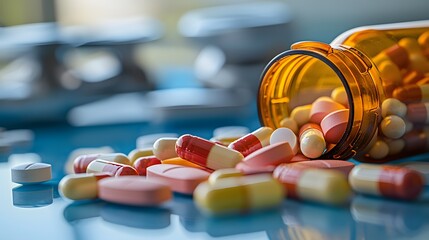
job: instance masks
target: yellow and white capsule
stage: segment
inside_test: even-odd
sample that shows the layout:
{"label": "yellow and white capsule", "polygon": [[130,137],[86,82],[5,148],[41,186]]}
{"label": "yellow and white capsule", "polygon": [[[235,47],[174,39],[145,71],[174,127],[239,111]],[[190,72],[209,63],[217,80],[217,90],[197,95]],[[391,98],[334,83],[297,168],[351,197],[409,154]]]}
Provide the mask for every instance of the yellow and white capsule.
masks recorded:
{"label": "yellow and white capsule", "polygon": [[69,199],[74,200],[86,200],[93,199],[97,198],[98,192],[97,182],[104,178],[111,177],[111,175],[107,173],[81,173],[77,174],[73,174],[67,175],[63,177],[59,184],[58,189],[61,195]]}
{"label": "yellow and white capsule", "polygon": [[153,153],[159,160],[163,160],[178,157],[178,156],[175,150],[175,146],[176,144],[177,138],[161,138],[156,141],[155,142],[153,146]]}

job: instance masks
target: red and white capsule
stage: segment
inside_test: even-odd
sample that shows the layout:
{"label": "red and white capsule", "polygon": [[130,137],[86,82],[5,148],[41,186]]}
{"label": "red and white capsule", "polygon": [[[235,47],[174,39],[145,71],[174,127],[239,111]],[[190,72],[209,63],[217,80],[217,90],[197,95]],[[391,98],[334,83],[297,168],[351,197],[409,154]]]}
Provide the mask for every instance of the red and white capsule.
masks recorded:
{"label": "red and white capsule", "polygon": [[407,108],[406,118],[411,122],[414,123],[420,123],[424,124],[429,123],[429,103],[414,103],[408,105]]}
{"label": "red and white capsule", "polygon": [[245,157],[251,153],[261,148],[269,145],[270,141],[270,137],[273,131],[273,129],[269,127],[262,127],[232,142],[228,147],[229,148],[233,149],[239,152]]}
{"label": "red and white capsule", "polygon": [[204,167],[215,170],[219,169],[228,168],[234,168],[237,164],[243,160],[243,156],[240,152],[214,143],[205,139],[187,134],[182,136],[177,140],[176,145],[176,151],[179,157]]}
{"label": "red and white capsule", "polygon": [[97,159],[96,159],[89,164],[86,171],[88,173],[109,173],[113,176],[117,177],[118,176],[135,175],[139,175],[136,170],[132,167],[128,165]]}
{"label": "red and white capsule", "polygon": [[89,164],[93,161],[97,159],[101,159],[106,161],[120,163],[120,164],[131,165],[131,162],[127,156],[121,153],[108,153],[106,154],[94,154],[82,155],[78,157],[74,160],[74,172],[77,173],[85,173]]}
{"label": "red and white capsule", "polygon": [[393,97],[403,102],[404,103],[412,103],[425,102],[429,101],[429,84],[425,84],[423,85],[409,85],[395,89],[393,93]]}
{"label": "red and white capsule", "polygon": [[384,165],[361,164],[353,168],[349,176],[349,182],[353,190],[360,193],[407,200],[412,200],[417,198],[423,190],[424,184],[423,176],[418,172],[405,167]]}

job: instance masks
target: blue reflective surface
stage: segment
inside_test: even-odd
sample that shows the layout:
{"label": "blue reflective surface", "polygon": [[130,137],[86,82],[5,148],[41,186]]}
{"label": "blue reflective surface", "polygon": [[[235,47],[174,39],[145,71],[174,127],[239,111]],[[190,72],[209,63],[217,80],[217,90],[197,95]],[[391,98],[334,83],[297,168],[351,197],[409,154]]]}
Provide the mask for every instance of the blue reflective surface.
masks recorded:
{"label": "blue reflective surface", "polygon": [[[74,202],[61,198],[57,190],[57,184],[64,174],[64,164],[69,153],[77,147],[88,147],[111,146],[115,151],[127,153],[135,147],[135,138],[144,134],[162,132],[190,133],[209,138],[213,128],[221,125],[212,122],[200,126],[150,126],[141,124],[80,128],[61,126],[34,129],[36,138],[32,145],[14,147],[13,153],[33,152],[40,155],[42,162],[52,163],[53,169],[53,180],[45,183],[26,186],[12,183],[10,179],[10,168],[12,163],[8,163],[8,156],[3,155],[0,162],[0,219],[1,239],[159,239],[429,239],[429,188],[425,188],[425,193],[419,201],[409,203],[357,195],[345,207],[331,207],[286,199],[279,208],[240,216],[220,217],[215,218],[204,215],[195,206],[190,196],[175,194],[173,200],[157,208],[130,207],[108,203],[99,200]],[[256,128],[258,122],[244,124],[251,128]],[[243,124],[239,122],[229,122],[222,125]],[[421,160],[428,156],[420,156],[412,160]]]}

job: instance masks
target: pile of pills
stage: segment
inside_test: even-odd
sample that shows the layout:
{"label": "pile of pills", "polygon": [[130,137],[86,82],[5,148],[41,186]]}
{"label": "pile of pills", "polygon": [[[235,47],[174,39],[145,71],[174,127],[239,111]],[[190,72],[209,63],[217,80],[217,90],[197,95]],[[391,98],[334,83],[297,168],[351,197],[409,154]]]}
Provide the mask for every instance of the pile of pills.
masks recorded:
{"label": "pile of pills", "polygon": [[[229,140],[222,143],[216,140],[212,141],[188,134],[177,137],[162,137],[154,141],[152,148],[135,149],[127,155],[120,153],[106,153],[81,155],[74,158],[74,173],[65,176],[59,183],[59,192],[63,197],[74,200],[101,199],[110,202],[135,206],[154,206],[163,204],[174,197],[173,192],[192,196],[197,206],[204,212],[215,215],[240,213],[276,207],[286,198],[292,198],[297,200],[317,202],[329,205],[341,205],[349,202],[353,192],[406,200],[414,200],[420,195],[425,183],[423,172],[412,169],[412,165],[397,166],[361,164],[357,166],[350,162],[339,160],[311,160],[305,155],[309,152],[315,156],[321,143],[316,139],[324,139],[320,129],[310,124],[305,124],[296,131],[290,128],[281,128],[273,130],[264,126],[249,133],[243,132],[229,136]],[[44,180],[43,173],[26,172],[25,166],[12,169],[12,178],[14,182],[30,183]],[[27,180],[23,175],[37,176],[31,180]],[[302,153],[303,145],[308,152]]]}

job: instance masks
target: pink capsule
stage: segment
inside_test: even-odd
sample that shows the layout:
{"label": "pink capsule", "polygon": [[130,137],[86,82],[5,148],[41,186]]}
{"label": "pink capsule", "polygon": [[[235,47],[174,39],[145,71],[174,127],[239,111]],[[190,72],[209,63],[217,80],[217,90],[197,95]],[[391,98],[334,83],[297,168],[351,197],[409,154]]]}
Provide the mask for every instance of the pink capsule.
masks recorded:
{"label": "pink capsule", "polygon": [[225,168],[234,168],[236,164],[242,161],[243,157],[241,153],[237,151],[217,144],[212,142],[192,135],[187,134],[182,136],[177,140],[176,145],[176,151],[179,157],[204,167],[215,170]]}
{"label": "pink capsule", "polygon": [[310,114],[310,121],[317,124],[321,124],[320,123],[324,117],[330,113],[338,110],[345,109],[343,105],[336,102],[331,99],[332,98],[326,97],[320,97],[313,102]]}
{"label": "pink capsule", "polygon": [[137,171],[132,167],[128,165],[127,165],[98,159],[93,161],[88,165],[86,172],[89,173],[109,173],[113,176],[118,177],[116,176],[137,175],[138,175]]}
{"label": "pink capsule", "polygon": [[245,157],[251,153],[259,149],[268,145],[269,145],[270,141],[270,137],[273,131],[274,130],[268,127],[262,127],[232,142],[228,147],[235,150],[239,152]]}
{"label": "pink capsule", "polygon": [[429,123],[429,103],[412,103],[414,104],[409,104],[407,107],[407,113],[406,115],[407,119],[413,123]]}

